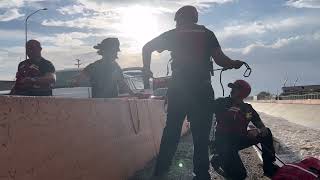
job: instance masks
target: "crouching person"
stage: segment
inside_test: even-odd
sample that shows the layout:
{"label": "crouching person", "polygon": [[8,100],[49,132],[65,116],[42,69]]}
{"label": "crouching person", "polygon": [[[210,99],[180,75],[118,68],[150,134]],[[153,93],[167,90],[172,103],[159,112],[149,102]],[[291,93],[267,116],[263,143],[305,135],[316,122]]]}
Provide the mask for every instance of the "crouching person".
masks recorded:
{"label": "crouching person", "polygon": [[[278,167],[273,163],[275,160],[275,151],[273,145],[273,138],[270,129],[266,128],[264,124],[261,120],[258,114],[251,105],[244,102],[243,99],[249,95],[251,91],[250,85],[245,80],[238,80],[233,83],[229,83],[228,86],[232,89],[230,97],[217,99],[214,103],[214,109],[216,116],[216,123],[215,140],[212,142],[215,150],[213,158],[211,160],[211,164],[218,173],[224,176],[228,179],[237,179],[235,180],[245,179],[247,175],[246,170],[239,156],[238,151],[249,147],[256,144],[261,143],[264,175],[270,177],[274,174]],[[258,129],[246,130],[250,122],[252,122]]]}

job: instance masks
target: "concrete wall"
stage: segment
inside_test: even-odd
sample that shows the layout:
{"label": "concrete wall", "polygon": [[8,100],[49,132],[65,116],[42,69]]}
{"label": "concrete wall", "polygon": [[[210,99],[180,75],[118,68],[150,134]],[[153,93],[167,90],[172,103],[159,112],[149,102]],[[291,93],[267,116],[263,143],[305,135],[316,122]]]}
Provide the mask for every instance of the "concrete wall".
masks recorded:
{"label": "concrete wall", "polygon": [[[0,180],[106,180],[123,180],[134,174],[138,170],[142,169],[148,161],[157,155],[163,128],[165,124],[165,114],[163,110],[163,102],[154,100],[114,99],[75,99],[53,98],[11,97],[0,97]],[[184,132],[188,129],[185,122]]]}
{"label": "concrete wall", "polygon": [[318,100],[292,100],[284,101],[280,100],[282,101],[253,101],[249,102],[257,111],[265,113],[273,116],[282,118],[287,120],[291,122],[306,126],[308,127],[320,129],[320,101]]}

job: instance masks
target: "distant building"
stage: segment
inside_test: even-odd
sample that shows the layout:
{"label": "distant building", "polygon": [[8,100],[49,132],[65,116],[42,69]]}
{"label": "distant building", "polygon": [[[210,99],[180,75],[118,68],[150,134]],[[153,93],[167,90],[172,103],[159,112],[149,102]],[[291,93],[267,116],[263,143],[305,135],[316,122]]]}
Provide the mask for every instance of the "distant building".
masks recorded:
{"label": "distant building", "polygon": [[296,86],[282,87],[282,91],[281,96],[294,95],[300,95],[316,93],[320,93],[320,85],[308,85],[304,86]]}

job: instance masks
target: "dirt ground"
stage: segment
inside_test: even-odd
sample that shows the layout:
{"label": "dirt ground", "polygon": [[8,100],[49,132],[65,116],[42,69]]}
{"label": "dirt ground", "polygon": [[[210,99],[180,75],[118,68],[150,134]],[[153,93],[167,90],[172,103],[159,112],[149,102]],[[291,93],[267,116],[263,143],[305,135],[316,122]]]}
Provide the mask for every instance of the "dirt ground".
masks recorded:
{"label": "dirt ground", "polygon": [[[178,149],[173,160],[172,165],[167,177],[162,180],[192,180],[192,175],[193,163],[192,164],[193,150],[192,136],[191,133],[181,139],[179,144]],[[239,152],[247,170],[249,177],[246,179],[253,180],[265,180],[270,179],[263,176],[262,166],[261,162],[253,148],[248,148]],[[151,180],[152,174],[153,169],[155,164],[155,159],[149,163],[145,169],[139,172],[133,177],[129,180]],[[220,176],[210,167],[211,179],[216,180],[221,180],[225,179]]]}

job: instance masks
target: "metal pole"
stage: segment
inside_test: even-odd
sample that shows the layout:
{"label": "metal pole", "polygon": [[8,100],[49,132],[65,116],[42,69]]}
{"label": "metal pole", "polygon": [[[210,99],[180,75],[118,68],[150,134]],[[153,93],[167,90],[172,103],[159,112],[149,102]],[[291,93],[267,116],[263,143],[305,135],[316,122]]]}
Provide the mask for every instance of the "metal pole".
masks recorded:
{"label": "metal pole", "polygon": [[25,20],[25,61],[27,58],[27,51],[26,44],[28,40],[27,35],[27,30],[28,30],[27,26],[27,22],[30,17],[38,12],[42,10],[47,10],[47,8],[41,8],[43,9],[39,9],[28,15]]}

